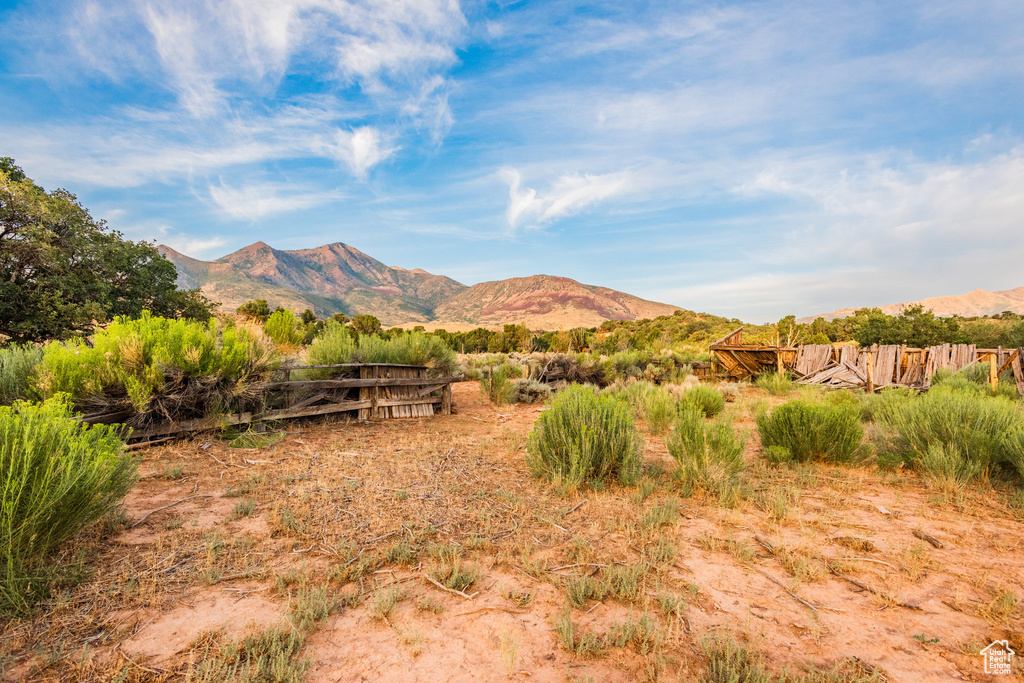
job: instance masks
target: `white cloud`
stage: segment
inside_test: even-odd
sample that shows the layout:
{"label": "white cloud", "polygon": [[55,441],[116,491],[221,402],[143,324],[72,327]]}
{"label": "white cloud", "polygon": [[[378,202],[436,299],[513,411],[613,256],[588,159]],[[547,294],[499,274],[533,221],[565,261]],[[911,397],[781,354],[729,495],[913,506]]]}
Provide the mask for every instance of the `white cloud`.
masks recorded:
{"label": "white cloud", "polygon": [[325,151],[327,155],[347,165],[355,176],[362,178],[366,176],[369,169],[391,156],[396,150],[387,146],[378,130],[371,126],[364,126],[348,131],[337,129],[333,142],[325,145]]}
{"label": "white cloud", "polygon": [[372,91],[384,91],[387,79],[419,79],[424,73],[455,63],[455,45],[467,24],[458,3],[452,0],[227,0],[216,2],[201,0],[138,0],[134,2],[82,0],[73,6],[65,32],[77,53],[75,62],[115,80],[132,74],[150,78],[156,65],[162,73],[164,86],[176,93],[182,106],[196,116],[210,116],[225,107],[228,96],[241,85],[272,92],[294,61],[318,65],[320,69]]}
{"label": "white cloud", "polygon": [[632,186],[629,172],[620,172],[597,175],[584,175],[576,174],[560,176],[552,182],[548,189],[541,194],[535,189],[523,186],[520,172],[513,168],[502,168],[498,175],[509,184],[509,199],[506,217],[510,228],[524,227],[535,229],[567,216],[574,215],[589,206],[628,192]]}
{"label": "white cloud", "polygon": [[224,237],[198,238],[186,235],[174,235],[165,238],[162,242],[176,251],[190,257],[199,259],[220,253],[213,251],[222,249],[228,242]]}
{"label": "white cloud", "polygon": [[321,205],[338,199],[341,195],[335,192],[309,192],[295,187],[273,183],[250,184],[239,187],[231,187],[224,184],[222,179],[219,185],[210,185],[208,189],[210,198],[222,213],[232,218],[253,221],[275,214],[299,211]]}

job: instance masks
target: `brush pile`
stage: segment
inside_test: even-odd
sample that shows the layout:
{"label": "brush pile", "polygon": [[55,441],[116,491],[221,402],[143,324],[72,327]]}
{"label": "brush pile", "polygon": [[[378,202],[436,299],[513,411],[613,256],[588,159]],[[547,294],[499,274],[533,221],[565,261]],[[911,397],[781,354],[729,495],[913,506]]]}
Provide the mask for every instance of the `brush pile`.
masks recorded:
{"label": "brush pile", "polygon": [[273,343],[257,328],[221,326],[215,321],[207,323],[162,318],[145,313],[138,319],[119,318],[94,336],[91,345],[82,340],[47,344],[34,374],[34,390],[43,399],[62,394],[68,394],[76,409],[86,413],[86,420],[95,423],[123,423],[133,428],[261,407],[263,393],[260,388],[280,362]]}

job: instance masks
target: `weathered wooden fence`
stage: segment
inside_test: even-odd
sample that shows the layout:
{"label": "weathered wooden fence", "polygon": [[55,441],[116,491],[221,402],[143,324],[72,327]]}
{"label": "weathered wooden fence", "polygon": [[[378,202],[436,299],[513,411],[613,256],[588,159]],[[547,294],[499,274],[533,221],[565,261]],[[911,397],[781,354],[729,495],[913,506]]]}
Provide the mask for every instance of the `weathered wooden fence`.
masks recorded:
{"label": "weathered wooden fence", "polygon": [[854,344],[814,344],[792,347],[742,344],[742,327],[710,345],[713,362],[722,374],[741,380],[753,378],[765,372],[789,370],[802,382],[840,388],[863,388],[874,390],[889,386],[904,386],[919,389],[928,388],[933,373],[942,368],[956,371],[977,363],[988,363],[990,368],[990,378],[993,382],[1007,370],[1012,370],[1019,393],[1024,394],[1024,349],[981,349],[965,344],[945,344],[924,348],[911,348],[904,345],[875,345],[863,349]]}
{"label": "weathered wooden fence", "polygon": [[[280,380],[263,383],[253,388],[263,393],[265,410],[235,413],[147,425],[133,431],[130,441],[139,441],[262,421],[281,420],[351,412],[358,420],[422,417],[452,413],[451,384],[463,378],[454,376],[430,378],[426,366],[386,364],[343,364],[331,365],[282,367]],[[303,370],[332,370],[330,379],[308,380],[291,380],[292,372]],[[84,416],[84,422],[110,422],[106,415]]]}

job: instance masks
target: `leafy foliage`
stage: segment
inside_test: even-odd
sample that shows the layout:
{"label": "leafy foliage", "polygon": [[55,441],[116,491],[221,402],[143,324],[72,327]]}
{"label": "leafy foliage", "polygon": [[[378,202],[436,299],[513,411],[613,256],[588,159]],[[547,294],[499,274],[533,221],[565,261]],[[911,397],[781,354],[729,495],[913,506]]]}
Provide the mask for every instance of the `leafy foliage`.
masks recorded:
{"label": "leafy foliage", "polygon": [[[350,363],[389,363],[426,366],[439,376],[453,375],[458,368],[457,355],[440,339],[420,332],[402,333],[385,340],[376,335],[361,335],[355,341],[350,329],[332,319],[326,323],[323,333],[314,339],[306,351],[306,364],[311,365],[326,365]],[[325,379],[333,373],[330,369],[308,370],[306,376],[311,379]]]}
{"label": "leafy foliage", "polygon": [[739,484],[738,475],[745,467],[744,454],[745,440],[737,434],[729,422],[721,418],[708,422],[699,408],[690,404],[681,404],[678,418],[667,440],[668,451],[677,462],[677,476],[687,490],[697,488],[716,495],[722,503],[735,503],[738,496]]}
{"label": "leafy foliage", "polygon": [[277,354],[260,332],[242,327],[220,327],[216,321],[201,323],[185,320],[174,320],[151,315],[147,310],[138,319],[118,318],[105,329],[96,333],[91,346],[79,340],[64,343],[52,342],[46,346],[35,380],[36,388],[45,399],[66,392],[77,403],[90,396],[126,397],[137,412],[144,412],[153,398],[164,386],[170,373],[195,378],[210,378],[215,381],[236,385],[264,379],[267,372],[277,364]]}
{"label": "leafy foliage", "polygon": [[725,406],[725,398],[721,391],[712,386],[704,384],[697,384],[684,390],[680,398],[680,403],[695,407],[701,411],[705,417],[713,417],[721,413]]}
{"label": "leafy foliage", "polygon": [[0,405],[7,405],[19,399],[29,399],[31,392],[31,376],[36,366],[42,358],[42,348],[29,345],[12,345],[6,348],[0,348]]}
{"label": "leafy foliage", "polygon": [[[851,402],[835,403],[824,401],[809,401],[800,399],[791,401],[757,417],[756,421],[763,448],[780,447],[787,449],[790,459],[800,462],[816,461],[837,464],[855,463],[863,459],[866,454],[862,445],[863,431],[859,418],[859,407]],[[781,460],[781,451],[775,450],[772,455],[774,460]]]}
{"label": "leafy foliage", "polygon": [[108,229],[104,222],[94,219],[71,192],[60,190],[48,192],[33,183],[9,157],[0,158],[0,333],[20,342],[62,339],[91,332],[96,322],[104,322],[120,315],[138,316],[144,309],[168,316],[186,316],[209,319],[213,305],[196,290],[180,291],[174,286],[177,275],[174,265],[160,254],[151,243],[125,241],[118,232]]}
{"label": "leafy foliage", "polygon": [[875,419],[881,428],[877,440],[879,453],[889,453],[918,468],[943,480],[968,481],[987,476],[997,467],[1010,466],[1024,476],[1024,411],[1019,403],[1003,397],[991,397],[972,389],[953,386],[938,386],[916,399],[893,404],[878,412]]}
{"label": "leafy foliage", "polygon": [[13,407],[0,407],[0,589],[0,610],[22,614],[29,609],[33,599],[41,596],[54,573],[46,561],[54,549],[116,507],[134,482],[136,465],[126,452],[115,428],[101,425],[88,427],[74,419],[66,402],[58,398],[38,405],[18,401]]}
{"label": "leafy foliage", "polygon": [[789,394],[792,390],[792,380],[788,373],[765,373],[758,376],[754,382],[754,386],[764,390],[775,396],[783,396]]}
{"label": "leafy foliage", "polygon": [[527,465],[534,476],[543,477],[568,490],[573,489],[588,481],[603,481],[614,476],[623,485],[633,485],[639,476],[642,461],[643,441],[636,429],[631,409],[613,397],[596,395],[592,388],[573,384],[555,396],[549,409],[542,413],[530,434],[527,446]]}

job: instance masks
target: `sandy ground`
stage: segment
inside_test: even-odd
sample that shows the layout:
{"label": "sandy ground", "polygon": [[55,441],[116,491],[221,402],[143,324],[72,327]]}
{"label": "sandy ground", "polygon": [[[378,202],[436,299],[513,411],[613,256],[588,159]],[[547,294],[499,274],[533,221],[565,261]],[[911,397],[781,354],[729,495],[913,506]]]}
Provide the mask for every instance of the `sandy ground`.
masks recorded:
{"label": "sandy ground", "polygon": [[[237,638],[289,620],[305,586],[324,587],[335,608],[309,631],[296,661],[307,661],[306,681],[571,681],[696,680],[706,666],[702,645],[709,638],[727,636],[761,651],[772,668],[793,670],[854,660],[887,681],[1023,681],[1024,661],[1016,660],[1012,676],[986,676],[979,650],[998,639],[1024,654],[1024,523],[999,495],[981,487],[953,497],[930,490],[914,474],[891,475],[868,468],[769,468],[763,464],[753,432],[748,445],[750,497],[731,510],[699,496],[680,498],[663,437],[647,435],[648,473],[643,490],[613,486],[561,495],[527,473],[522,452],[539,407],[489,405],[473,383],[455,385],[456,416],[377,423],[290,424],[284,441],[262,449],[237,450],[210,436],[144,450],[140,480],[124,504],[133,527],[91,531],[63,555],[92,569],[60,592],[32,618],[3,623],[3,680],[186,680],[200,641],[211,634]],[[554,625],[566,612],[569,580],[628,566],[643,567],[641,584],[632,596],[589,601],[568,611],[578,630],[605,633],[615,624],[648,615],[659,631],[656,647],[610,647],[596,656],[576,656],[564,646]],[[463,563],[479,575],[464,596],[440,589],[423,577],[439,562],[435,549],[458,548]],[[745,405],[766,396],[748,388],[732,410],[738,428],[753,431]],[[652,511],[668,506],[674,512],[663,523],[651,522]],[[673,612],[662,607],[665,595],[679,599]],[[653,547],[669,548],[655,559]]]}

